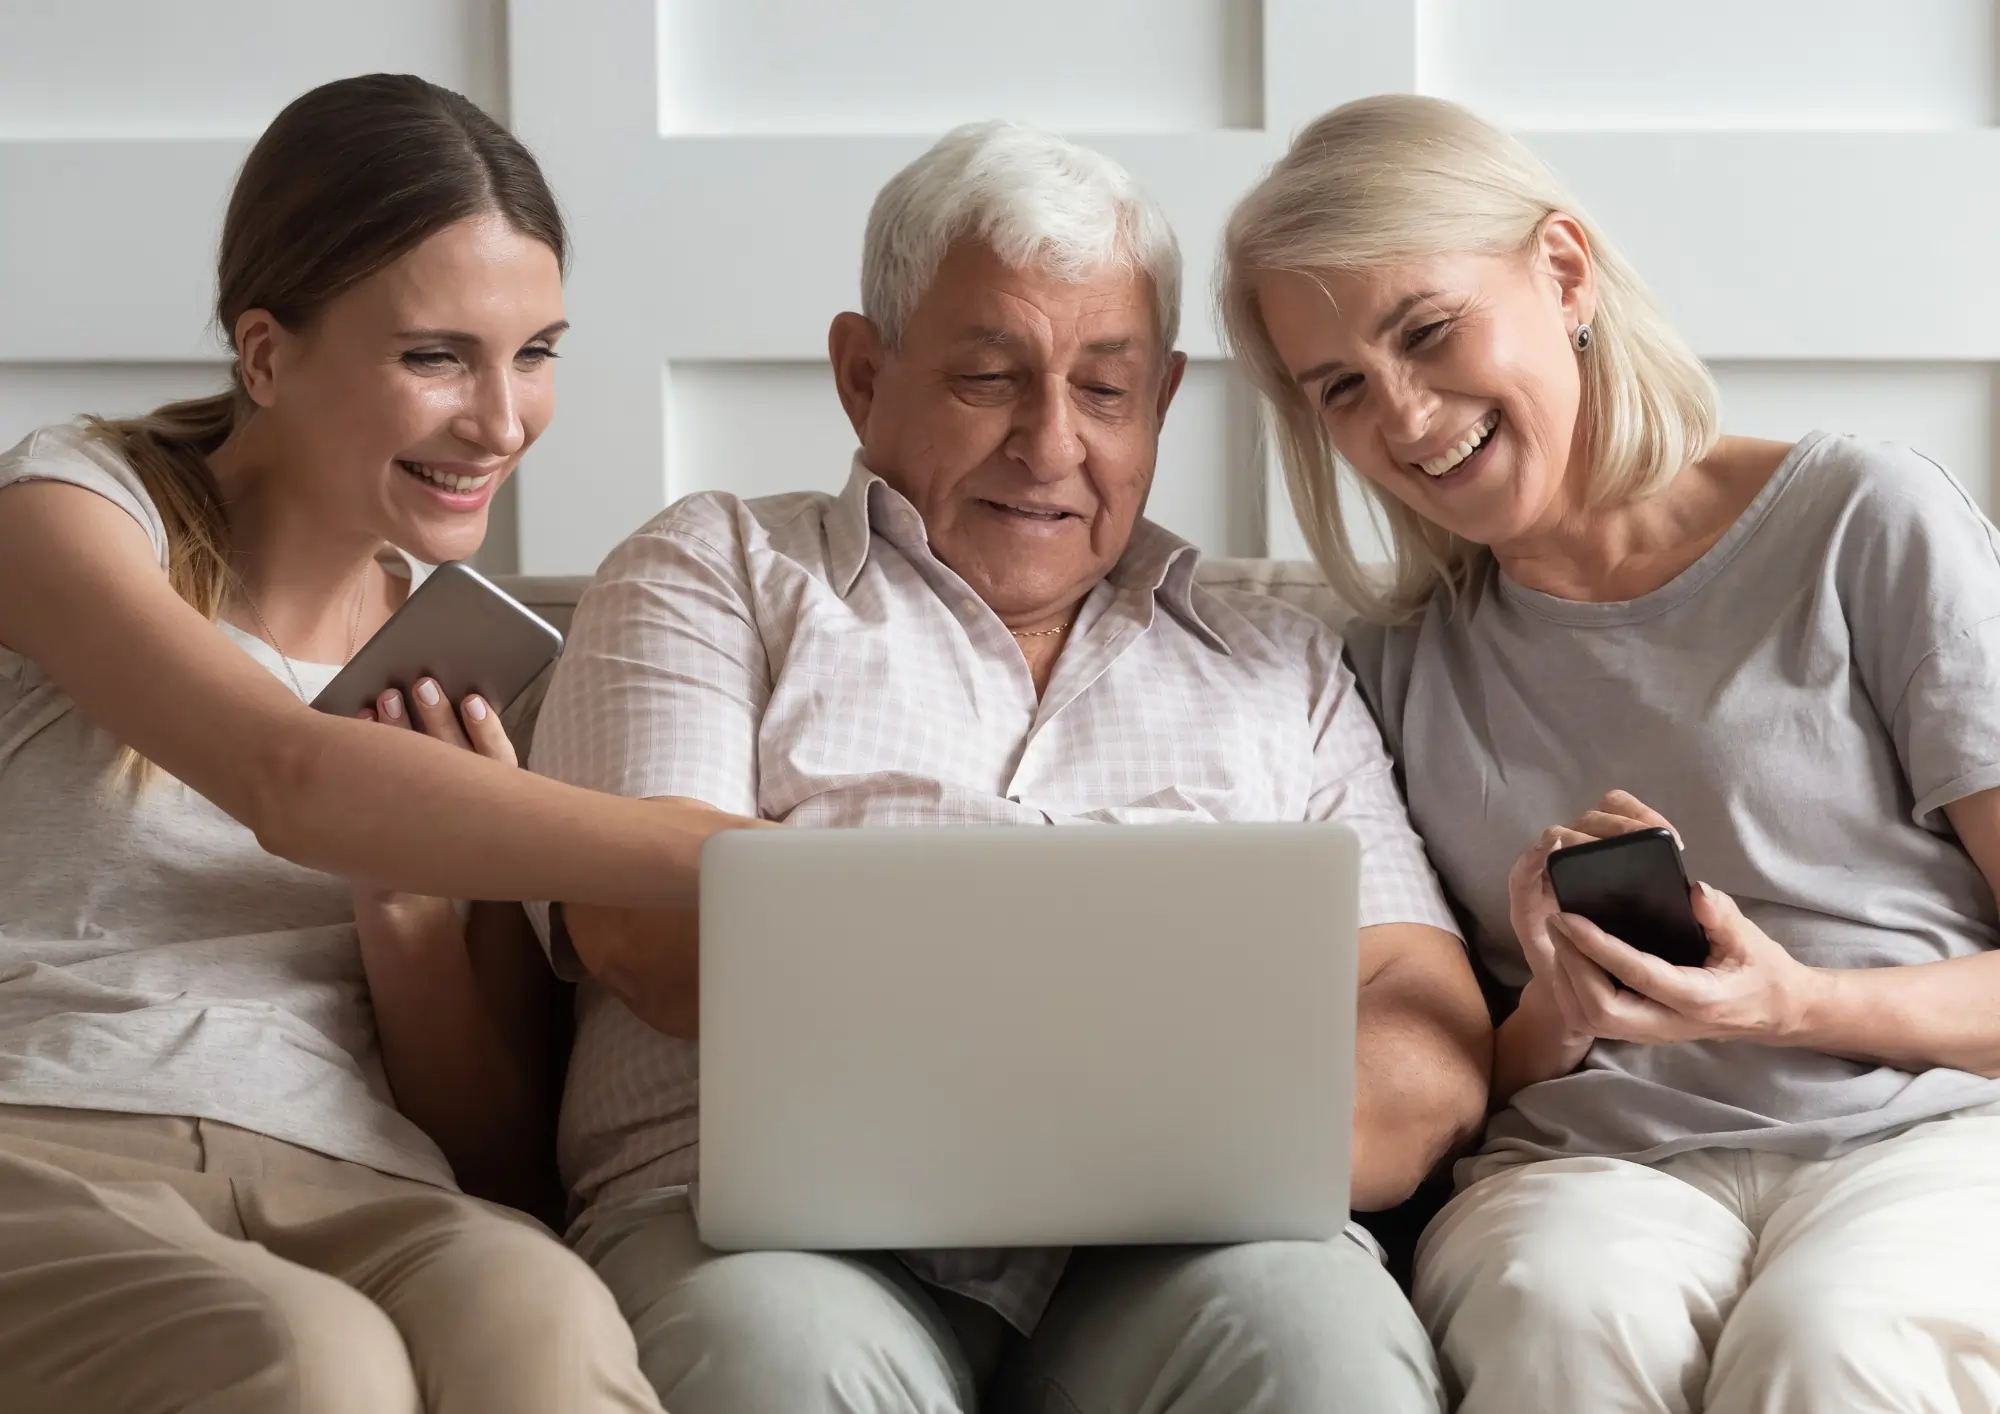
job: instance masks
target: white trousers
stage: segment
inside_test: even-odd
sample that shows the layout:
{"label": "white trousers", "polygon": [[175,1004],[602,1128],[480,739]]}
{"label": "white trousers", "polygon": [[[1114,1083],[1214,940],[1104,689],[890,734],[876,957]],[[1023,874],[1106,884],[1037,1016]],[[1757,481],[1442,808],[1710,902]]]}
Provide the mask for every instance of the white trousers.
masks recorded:
{"label": "white trousers", "polygon": [[1418,1250],[1414,1303],[1438,1347],[1445,1378],[1463,1413],[1827,1414],[2000,1412],[2000,1113],[1987,1109],[1923,1125],[1835,1160],[1811,1161],[1733,1150],[1698,1150],[1650,1166],[1599,1157],[1527,1162],[1497,1154],[1478,1161],[1473,1182],[1433,1221]]}

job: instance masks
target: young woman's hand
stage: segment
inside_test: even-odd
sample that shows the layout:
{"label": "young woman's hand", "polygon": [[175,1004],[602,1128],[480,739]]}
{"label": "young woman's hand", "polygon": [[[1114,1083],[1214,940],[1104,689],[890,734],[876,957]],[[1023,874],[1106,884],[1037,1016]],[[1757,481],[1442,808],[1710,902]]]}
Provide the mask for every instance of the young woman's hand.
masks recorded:
{"label": "young woman's hand", "polygon": [[[419,731],[435,739],[511,766],[519,765],[515,750],[493,707],[477,695],[468,696],[455,710],[444,698],[434,679],[421,679],[408,697],[393,688],[379,694],[373,709],[364,709],[360,716],[393,729]],[[357,918],[364,926],[374,922],[394,923],[400,933],[411,932],[410,926],[452,908],[451,901],[382,890],[362,880],[354,880],[353,887]],[[451,848],[448,840],[439,840],[438,848]]]}

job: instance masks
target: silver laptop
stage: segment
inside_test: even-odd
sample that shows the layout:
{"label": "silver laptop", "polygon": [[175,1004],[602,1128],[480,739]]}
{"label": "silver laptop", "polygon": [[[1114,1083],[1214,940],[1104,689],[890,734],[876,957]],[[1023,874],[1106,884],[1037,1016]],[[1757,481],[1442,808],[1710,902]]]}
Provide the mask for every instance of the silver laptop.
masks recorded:
{"label": "silver laptop", "polygon": [[1306,824],[815,830],[724,832],[704,849],[701,886],[700,1235],[716,1249],[883,1249],[1333,1238],[1347,1222],[1356,987],[1358,839],[1341,825]]}

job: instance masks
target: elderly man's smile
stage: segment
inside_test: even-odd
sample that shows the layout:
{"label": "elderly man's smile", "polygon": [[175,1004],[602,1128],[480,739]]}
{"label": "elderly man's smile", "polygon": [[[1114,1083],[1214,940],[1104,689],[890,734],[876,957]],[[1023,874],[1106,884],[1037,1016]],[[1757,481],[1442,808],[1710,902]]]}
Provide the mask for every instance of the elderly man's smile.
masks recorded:
{"label": "elderly man's smile", "polygon": [[1076,512],[1060,508],[1037,507],[1029,504],[980,498],[975,503],[978,507],[1002,522],[1020,530],[1035,532],[1061,529],[1070,524],[1083,522],[1085,517]]}

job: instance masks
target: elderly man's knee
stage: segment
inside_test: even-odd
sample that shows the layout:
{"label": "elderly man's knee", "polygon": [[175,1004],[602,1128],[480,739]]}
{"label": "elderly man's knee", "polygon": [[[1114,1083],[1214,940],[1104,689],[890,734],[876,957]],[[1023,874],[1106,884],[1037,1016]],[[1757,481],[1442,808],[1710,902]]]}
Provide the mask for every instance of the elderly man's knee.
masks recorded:
{"label": "elderly man's knee", "polygon": [[809,1253],[770,1252],[716,1256],[637,1309],[628,1303],[644,1371],[673,1414],[732,1414],[751,1409],[785,1410],[789,1414],[957,1414],[963,1406],[942,1335],[899,1298],[885,1278],[848,1259]]}
{"label": "elderly man's knee", "polygon": [[1193,1267],[1184,1297],[1191,1333],[1202,1329],[1218,1363],[1246,1363],[1319,1408],[1425,1409],[1438,1408],[1436,1363],[1428,1338],[1401,1290],[1373,1256],[1344,1238],[1328,1243],[1276,1242],[1247,1244],[1210,1251]]}
{"label": "elderly man's knee", "polygon": [[1195,1414],[1277,1414],[1294,1409],[1429,1414],[1442,1408],[1440,1384],[1428,1340],[1398,1288],[1373,1257],[1344,1239],[1329,1243],[1267,1242],[1186,1252],[1132,1252],[1080,1258],[1075,1282],[1060,1294],[1018,1375],[1022,1403],[1034,1412],[1136,1408],[1145,1390],[1172,1387],[1183,1392],[1176,1408]]}

